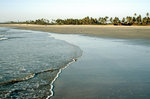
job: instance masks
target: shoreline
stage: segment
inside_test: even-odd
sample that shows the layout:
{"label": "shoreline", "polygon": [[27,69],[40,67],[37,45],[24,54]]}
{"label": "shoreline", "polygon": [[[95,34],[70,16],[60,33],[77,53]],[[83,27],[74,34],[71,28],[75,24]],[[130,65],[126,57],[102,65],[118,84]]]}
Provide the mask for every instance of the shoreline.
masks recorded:
{"label": "shoreline", "polygon": [[[45,97],[45,99],[48,99],[53,96],[54,92],[53,91],[53,87],[54,89],[53,85],[55,81],[59,76],[62,70],[66,68],[71,64],[77,60],[77,58],[81,57],[82,54],[82,50],[79,48],[78,48],[81,52],[79,55],[77,53],[79,52],[73,51],[70,53],[75,52],[76,54],[72,57],[70,57],[68,62],[62,65],[61,67],[58,67],[58,70],[56,66],[54,69],[52,69],[51,68],[44,70],[40,70],[39,72],[35,72],[35,74],[33,71],[33,75],[31,75],[33,77],[30,77],[30,75],[26,77],[24,78],[18,79],[21,77],[17,77],[17,80],[16,77],[13,81],[12,79],[11,82],[9,81],[8,83],[11,83],[12,81],[13,84],[19,82],[23,83],[23,81],[28,81],[28,77],[29,79],[33,78],[35,80],[37,76],[38,75],[46,73],[53,72],[54,70],[54,73],[52,76],[48,77],[50,79],[47,81],[51,82],[46,84],[46,80],[44,83],[44,86],[48,85],[46,86],[48,86],[45,91],[48,90],[45,94],[46,95],[42,95],[39,97],[37,95],[37,98],[40,98],[40,97],[43,98]],[[2,34],[5,33],[7,34],[7,31],[11,33],[13,32],[13,31],[13,28],[11,32],[11,28],[9,31],[9,28],[3,28],[1,32]],[[49,39],[51,38],[55,39],[52,37],[51,37],[49,33],[47,33],[45,34],[45,32],[43,32],[44,34],[40,33],[43,34],[41,35],[47,35],[45,36]],[[24,32],[21,32],[21,31],[19,28],[18,31],[15,37],[17,37],[17,36],[22,34],[23,33],[24,35]],[[73,49],[75,48],[76,50],[75,45],[71,45],[73,44],[67,42],[65,41],[64,41],[66,44],[69,43],[67,44],[75,47],[72,47]],[[13,90],[9,92],[10,91],[8,91],[10,95],[12,95],[10,94],[14,92],[17,90]],[[34,38],[38,39],[35,35],[33,36],[32,34],[32,37],[36,37]],[[45,80],[41,80],[45,77],[41,77],[43,78],[39,80],[43,81]],[[65,44],[61,43],[61,46],[63,45],[64,47],[64,45]],[[51,45],[51,43],[48,43],[48,45]],[[63,47],[61,47],[61,49],[62,51],[63,49]],[[51,64],[49,61],[49,65],[51,66]],[[21,95],[17,97],[22,97]],[[34,35],[34,33],[32,30],[31,33],[33,32]],[[58,45],[58,41],[56,44]],[[0,95],[0,97],[4,97],[2,96]],[[27,38],[26,36],[23,37]],[[18,30],[16,29],[14,29],[14,30]],[[65,54],[65,52],[62,53]],[[41,84],[37,85],[40,86],[40,85]],[[69,48],[70,48],[70,47],[66,47]],[[44,57],[46,56],[45,54]],[[58,60],[60,61],[59,58]],[[55,66],[54,63],[53,65]],[[9,37],[11,37],[10,35]],[[63,41],[59,41],[61,42]],[[40,46],[39,48],[41,48]],[[51,51],[50,49],[49,51]],[[65,59],[67,59],[66,57]],[[32,61],[34,61],[33,59]],[[56,56],[57,58],[57,55]],[[77,57],[74,57],[75,56]],[[46,65],[46,62],[45,63]],[[24,70],[24,67],[23,68]],[[55,74],[56,73],[56,76]],[[5,93],[4,94],[5,96]],[[13,95],[12,96],[13,98]],[[30,98],[30,95],[29,96]],[[56,70],[56,72],[55,71]]]}
{"label": "shoreline", "polygon": [[[136,87],[132,85],[132,81],[131,82],[126,79],[126,75],[128,78],[128,73],[131,73],[129,72],[125,72],[123,68],[121,68],[125,65],[117,64],[111,59],[110,55],[112,55],[113,51],[117,51],[114,57],[117,61],[118,63],[118,57],[117,59],[116,56],[117,54],[117,57],[123,56],[125,55],[120,55],[117,50],[120,49],[119,51],[121,51],[127,47],[127,45],[123,46],[121,44],[118,48],[118,44],[116,44],[111,47],[112,43],[113,44],[117,42],[108,42],[107,39],[105,43],[102,39],[99,42],[99,38],[95,38],[94,40],[89,37],[85,37],[85,38],[81,36],[77,37],[73,37],[71,40],[77,41],[77,44],[74,45],[78,45],[78,44],[84,49],[85,53],[81,59],[73,64],[69,65],[69,67],[69,68],[64,67],[65,69],[62,76],[58,79],[56,78],[60,76],[61,71],[63,68],[61,69],[53,80],[51,84],[51,88],[50,91],[56,93],[52,99],[60,99],[60,97],[65,97],[65,99],[69,99],[74,96],[74,99],[79,98],[86,99],[87,97],[91,97],[95,98],[97,97],[101,97],[101,96],[105,98],[109,96],[110,97],[119,97],[117,92],[116,89],[119,90],[119,94],[123,95],[122,97],[124,97],[124,90],[125,88],[126,95],[128,95],[128,97],[136,96],[136,94],[132,94],[128,93],[128,88],[130,88],[131,87],[131,92],[134,93],[134,90],[132,90],[133,89],[140,90],[140,88],[136,89]],[[137,52],[132,48],[131,47],[131,51],[132,52],[128,51],[126,51],[131,53],[128,54],[129,53],[124,54],[127,55],[127,58],[133,59],[135,58],[130,57],[130,55],[132,56],[133,51]],[[130,77],[136,78],[136,74],[138,77],[142,74],[144,75],[143,73],[139,74],[139,75],[134,72],[134,70],[132,70],[133,74],[131,75],[134,75]],[[97,50],[93,51],[92,52],[90,48],[92,48],[96,49],[95,46],[99,46]],[[124,74],[120,76],[120,72],[116,72],[118,71],[118,67],[120,68],[119,71],[121,70]],[[149,53],[146,52],[148,51],[144,51],[145,55],[141,54],[144,56]],[[138,57],[135,57],[136,61],[140,63],[140,59],[139,61],[137,61]],[[118,86],[114,84],[114,82],[118,82]],[[47,98],[48,99],[54,94],[53,93]],[[119,86],[122,85],[127,87],[121,87]],[[126,65],[126,61],[122,64]],[[65,35],[69,38],[70,39],[69,35]],[[109,71],[111,75],[107,74]],[[119,75],[117,78],[116,80],[116,75]],[[135,78],[133,81],[137,82]],[[55,85],[55,89],[53,89],[54,84]],[[115,93],[112,95],[108,93],[110,93]],[[90,40],[89,44],[86,43]],[[96,58],[90,58],[91,56]],[[148,58],[146,58],[142,60],[146,60]],[[124,81],[121,84],[120,81]],[[145,86],[141,88],[145,88],[147,86]],[[112,48],[115,50],[110,50]],[[105,86],[104,82],[105,83],[107,84]],[[87,70],[91,70],[90,72]],[[76,40],[81,39],[78,41]],[[106,55],[102,54],[105,53]],[[115,89],[116,90],[111,90],[113,89]],[[141,93],[144,95],[146,94]],[[108,51],[106,49],[107,47]],[[137,51],[140,52],[140,50]],[[125,56],[125,60],[126,60],[126,58]],[[119,58],[119,59],[123,59],[121,58]],[[109,68],[106,67],[109,66]],[[142,78],[141,75],[140,78]],[[65,40],[68,41],[70,40]],[[74,59],[73,62],[75,61]],[[129,85],[127,84],[130,83]],[[106,89],[106,94],[105,92]],[[145,91],[140,91],[143,92]]]}
{"label": "shoreline", "polygon": [[[150,70],[146,67],[149,66],[149,55],[150,53],[148,52],[149,48],[148,46],[142,46],[145,41],[147,40],[139,40],[140,42],[136,42],[136,44],[130,44],[135,41],[133,40],[122,41],[115,39],[107,39],[77,35],[59,34],[53,34],[52,36],[58,39],[64,40],[72,43],[79,46],[83,51],[84,52],[81,58],[76,62],[72,64],[67,68],[66,68],[60,76],[59,79],[56,80],[54,84],[55,86],[54,91],[55,93],[52,99],[61,99],[59,98],[68,99],[88,99],[113,98],[117,99],[124,98],[130,98],[132,99],[133,97],[138,98],[138,97],[142,98],[149,97],[149,91],[148,93],[149,88],[146,82],[150,80],[145,77],[149,77],[149,71],[144,71],[146,70]],[[144,65],[142,64],[145,63]]]}
{"label": "shoreline", "polygon": [[50,89],[51,94],[49,96],[48,95],[46,99],[49,99],[54,96],[54,84],[57,79],[62,72],[62,70],[63,70],[69,66],[71,64],[75,62],[75,59],[71,59],[73,60],[67,64],[62,68],[61,67],[55,77],[50,84],[51,88]]}
{"label": "shoreline", "polygon": [[[73,61],[71,61],[62,68],[60,68],[57,74],[50,84],[51,88],[50,89],[51,94],[49,96],[48,95],[46,99],[49,99],[54,96],[54,84],[55,82],[62,72],[62,71],[75,62],[76,62],[76,59],[80,58],[78,57],[73,59],[71,60]],[[80,55],[80,57],[81,57],[81,56]]]}
{"label": "shoreline", "polygon": [[0,24],[0,27],[12,27],[21,29],[30,30],[41,31],[54,33],[65,34],[80,34],[84,35],[100,37],[113,38],[130,39],[150,39],[150,26],[122,26],[106,25],[39,25],[23,24]]}

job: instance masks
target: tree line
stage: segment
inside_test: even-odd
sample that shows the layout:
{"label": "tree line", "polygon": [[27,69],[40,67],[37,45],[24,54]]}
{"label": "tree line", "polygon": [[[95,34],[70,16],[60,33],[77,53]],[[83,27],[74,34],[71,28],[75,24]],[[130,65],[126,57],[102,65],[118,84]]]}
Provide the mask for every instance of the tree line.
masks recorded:
{"label": "tree line", "polygon": [[34,21],[33,20],[22,22],[9,22],[12,23],[17,24],[15,23],[24,24],[32,24],[47,25],[105,25],[109,24],[118,25],[145,25],[150,24],[150,20],[149,13],[146,13],[146,16],[142,18],[142,16],[141,15],[137,15],[135,12],[134,16],[130,17],[132,16],[123,17],[122,19],[119,19],[119,17],[113,17],[115,18],[111,17],[109,18],[108,16],[96,18],[90,17],[88,16],[84,18],[80,19],[75,19],[71,18],[67,19],[58,19],[50,21],[46,19],[38,19]]}

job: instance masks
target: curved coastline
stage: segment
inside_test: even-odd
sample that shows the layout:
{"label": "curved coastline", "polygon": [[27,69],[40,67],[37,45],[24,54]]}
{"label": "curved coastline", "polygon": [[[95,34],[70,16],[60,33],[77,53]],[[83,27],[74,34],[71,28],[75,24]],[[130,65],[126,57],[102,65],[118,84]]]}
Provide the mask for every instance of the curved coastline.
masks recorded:
{"label": "curved coastline", "polygon": [[[98,57],[89,61],[89,60],[88,57],[83,55],[82,58],[86,59],[87,58],[88,60],[85,60],[84,59],[83,65],[82,63],[83,67],[80,65],[80,61],[83,61],[81,58],[79,61],[79,63],[77,62],[73,64],[77,69],[73,70],[72,66],[69,67],[69,70],[68,69],[64,69],[67,70],[67,73],[71,71],[69,71],[70,70],[72,70],[71,72],[70,79],[74,79],[71,77],[79,77],[79,76],[76,76],[76,70],[83,69],[84,66],[88,66],[88,68],[84,68],[84,71],[88,71],[90,65],[96,64],[92,68],[98,68],[93,70],[96,72],[89,72],[93,74],[93,75],[90,74],[91,76],[89,81],[89,79],[88,72],[80,72],[80,76],[80,78],[85,79],[87,83],[80,81],[80,79],[77,79],[78,83],[76,84],[79,90],[80,90],[85,87],[86,88],[84,85],[88,85],[88,83],[95,86],[90,86],[89,89],[93,88],[95,89],[89,91],[94,93],[88,95],[86,94],[90,92],[81,93],[83,94],[80,96],[79,92],[77,89],[76,92],[78,94],[72,93],[71,93],[70,89],[68,92],[70,92],[69,95],[72,97],[71,95],[77,95],[80,97],[86,96],[86,95],[90,97],[93,95],[93,97],[99,97],[104,96],[102,97],[108,97],[109,94],[110,96],[112,92],[114,93],[113,97],[118,97],[118,95],[116,92],[116,90],[120,90],[119,94],[123,96],[123,97],[129,95],[127,96],[131,98],[133,96],[138,97],[141,95],[127,93],[130,92],[134,93],[138,91],[143,94],[142,95],[146,97],[146,95],[149,96],[149,92],[147,91],[146,90],[149,90],[149,86],[146,85],[147,83],[143,82],[143,79],[147,82],[150,80],[145,78],[149,77],[149,71],[150,69],[148,69],[149,66],[145,64],[145,65],[142,70],[146,70],[146,77],[145,77],[145,73],[144,72],[138,73],[138,65],[144,62],[145,63],[149,64],[148,56],[146,55],[149,55],[149,47],[143,46],[144,42],[145,41],[140,40],[141,44],[140,45],[137,41],[135,44],[139,46],[136,46],[132,44],[129,44],[133,42],[128,40],[126,41],[120,41],[116,39],[112,40],[97,38],[91,39],[87,39],[87,37],[86,36],[85,41],[83,40],[81,45],[90,40],[92,46],[93,41],[94,42],[96,43],[93,44],[94,47],[101,44],[102,45],[95,49],[97,49],[97,51],[92,51],[92,54],[90,49],[86,50],[83,51],[86,53],[91,53],[90,55]],[[58,85],[57,86],[57,81],[66,77],[66,75],[64,71],[63,76],[60,77],[60,79],[56,79],[60,76],[62,69],[61,69],[54,78],[53,82],[51,85],[50,92],[53,92],[46,98],[48,99],[52,97],[52,98],[57,99],[61,99],[54,96],[65,95],[64,94],[63,92],[67,91],[62,88],[61,87],[62,91],[58,92],[55,90]],[[140,80],[142,84],[146,84],[142,87],[137,84],[134,87],[133,82],[137,82]],[[95,80],[94,75],[98,75],[95,77],[97,77],[96,82],[101,82],[101,83],[94,85],[96,84],[92,82]],[[102,89],[107,89],[106,96],[103,93],[104,90],[99,90]],[[82,49],[92,47],[87,45],[82,48],[82,46],[80,46]],[[122,62],[118,64],[114,64],[119,62],[118,60],[119,58]],[[81,84],[80,82],[82,82],[83,86],[78,86],[79,82]],[[65,88],[67,85],[68,89],[69,89],[68,82],[69,81],[65,81],[67,82]],[[128,61],[130,65],[126,65],[126,61]],[[115,90],[110,90],[110,87],[114,88]],[[144,88],[145,90],[141,91],[140,88]],[[132,62],[128,59],[133,59],[131,60],[136,62]],[[107,75],[108,72],[113,75]],[[95,52],[99,51],[102,53],[97,53]],[[129,72],[131,76],[127,76]],[[55,89],[54,87],[54,82],[56,85]],[[126,95],[124,95],[124,92],[127,92]],[[126,81],[129,79],[128,84]],[[81,43],[81,42],[80,43],[74,44],[77,45]],[[109,50],[113,48],[115,50]],[[103,64],[100,67],[99,64]],[[130,71],[124,71],[125,69]],[[102,84],[104,83],[102,82],[107,83],[108,84]],[[56,92],[55,95],[54,95],[54,91]],[[59,40],[60,39],[56,37],[56,39],[58,39]],[[57,93],[62,93],[58,95]],[[99,41],[100,42],[96,42],[94,41]],[[95,60],[95,59],[99,59],[100,60]],[[136,51],[134,50],[136,47]],[[107,62],[106,64],[103,62]],[[114,83],[118,83],[117,85]],[[139,57],[135,56],[138,55]],[[84,92],[84,90],[81,91]],[[74,36],[73,39],[74,41]],[[131,67],[134,66],[136,67]],[[98,73],[101,72],[100,74]],[[139,88],[136,87],[138,86]],[[96,93],[99,92],[101,93]]]}
{"label": "curved coastline", "polygon": [[77,59],[76,58],[74,59],[62,68],[60,68],[54,79],[52,81],[50,85],[51,86],[50,90],[51,94],[45,99],[50,99],[54,94],[53,88],[54,90],[54,84],[57,79],[61,73],[63,69],[67,68],[70,64],[74,63]]}
{"label": "curved coastline", "polygon": [[[67,64],[66,65],[59,69],[58,73],[56,74],[55,78],[52,81],[50,85],[50,92],[52,93],[49,96],[48,95],[46,99],[49,99],[54,96],[54,84],[56,80],[57,80],[62,72],[62,70],[66,69],[69,65],[75,62],[78,60],[78,58],[82,56],[82,53],[81,53],[81,56],[78,57],[77,58],[72,59],[72,61],[71,61]],[[51,36],[51,33],[48,33],[49,37],[54,37],[56,40],[57,38],[55,38],[55,36]],[[76,45],[72,44],[73,46],[76,46]],[[58,40],[61,40],[61,39],[58,39]],[[69,42],[65,41],[66,42],[69,43]],[[79,47],[78,45],[77,47]],[[63,40],[64,41],[64,40]],[[82,50],[81,50],[82,51]]]}
{"label": "curved coastline", "polygon": [[[72,59],[72,61],[71,61],[67,64],[61,68],[59,70],[55,77],[52,81],[50,85],[51,86],[50,90],[51,94],[49,96],[48,95],[46,99],[49,99],[54,96],[54,84],[55,82],[59,77],[62,72],[62,70],[66,69],[67,67],[77,61],[79,57],[80,58],[82,55],[83,51],[81,50],[82,51],[81,56],[80,56],[76,58]],[[55,38],[55,36],[51,36],[51,33],[48,33],[49,37],[54,37],[55,39],[62,40],[62,39]],[[80,48],[79,46],[72,44],[72,45]],[[64,41],[70,44],[70,43],[64,40],[62,41]]]}
{"label": "curved coastline", "polygon": [[[54,95],[53,88],[54,90],[54,85],[53,85],[56,80],[59,76],[63,69],[67,68],[68,66],[77,60],[77,58],[82,56],[82,51],[79,47],[68,42],[64,41],[64,43],[65,43],[69,46],[73,46],[70,48],[74,49],[68,52],[68,53],[72,52],[76,52],[74,54],[70,54],[70,55],[74,55],[69,57],[71,58],[64,64],[61,65],[63,66],[59,66],[61,67],[46,70],[38,71],[34,73],[31,72],[31,74],[27,75],[22,78],[16,78],[11,80],[11,79],[9,80],[8,78],[8,81],[1,82],[0,85],[5,86],[5,85],[18,84],[19,82],[23,83],[21,82],[27,81],[27,82],[33,79],[33,80],[36,79],[37,76],[41,76],[38,74],[42,74],[43,76],[43,73],[48,72],[46,73],[56,71],[54,75],[50,81],[51,82],[47,85],[50,85],[50,90],[48,87],[48,89],[46,89],[50,91],[48,91],[46,91],[50,93],[44,96],[46,98],[47,96],[47,99],[52,97]],[[19,92],[24,91],[26,90],[22,90],[14,89],[15,90],[5,91],[5,92],[7,95],[8,97],[11,93],[12,94],[16,92]],[[51,35],[47,34],[45,34],[49,37]],[[56,40],[60,40],[58,39],[56,39]],[[65,54],[68,55],[69,55],[69,54]],[[55,36],[54,38],[55,40]],[[65,51],[64,53],[66,53]],[[1,95],[3,95],[2,93]]]}
{"label": "curved coastline", "polygon": [[[75,59],[71,59],[73,60],[71,61],[67,64],[61,68],[59,69],[52,69],[44,71],[39,72],[34,74],[27,75],[26,77],[20,79],[16,79],[5,82],[0,83],[0,85],[8,85],[20,82],[24,81],[29,80],[35,77],[35,76],[44,72],[51,72],[57,70],[58,70],[58,72],[55,77],[50,84],[50,93],[52,93],[48,96],[47,97],[46,99],[50,99],[54,94],[53,88],[54,90],[54,84],[57,79],[62,72],[62,70],[66,69],[68,66],[78,60],[77,59],[76,57]],[[13,92],[11,91],[9,92],[7,93],[9,94]],[[18,90],[13,90],[16,91],[20,91]]]}

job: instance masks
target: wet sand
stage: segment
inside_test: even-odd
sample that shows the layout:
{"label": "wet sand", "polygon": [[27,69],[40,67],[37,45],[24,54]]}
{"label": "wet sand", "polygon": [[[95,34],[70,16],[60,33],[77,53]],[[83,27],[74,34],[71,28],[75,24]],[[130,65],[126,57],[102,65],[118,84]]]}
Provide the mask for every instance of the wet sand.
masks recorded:
{"label": "wet sand", "polygon": [[86,36],[77,35],[59,34],[50,34],[57,39],[60,39],[79,46],[83,51],[83,55],[74,63],[64,70],[62,72],[54,84],[54,95],[51,99],[149,99],[150,97],[150,78],[150,61],[149,63],[150,55],[150,40],[142,39],[120,39],[102,38]]}
{"label": "wet sand", "polygon": [[70,34],[79,34],[95,36],[102,37],[120,38],[132,38],[136,39],[141,38],[150,39],[150,26],[121,26],[105,25],[37,25],[21,24],[0,24],[0,27],[14,27],[22,29],[33,30],[49,32],[57,33]]}

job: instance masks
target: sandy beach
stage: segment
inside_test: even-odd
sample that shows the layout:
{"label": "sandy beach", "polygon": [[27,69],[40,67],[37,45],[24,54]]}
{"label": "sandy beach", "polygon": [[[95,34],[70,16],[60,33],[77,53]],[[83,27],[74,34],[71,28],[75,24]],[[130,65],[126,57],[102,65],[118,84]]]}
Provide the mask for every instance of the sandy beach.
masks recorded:
{"label": "sandy beach", "polygon": [[0,99],[150,99],[150,6],[149,8],[150,0],[108,0],[110,1],[102,0],[25,0],[1,0],[0,32]]}
{"label": "sandy beach", "polygon": [[72,34],[79,34],[95,36],[102,37],[119,38],[130,38],[139,39],[141,38],[150,39],[150,26],[122,26],[106,25],[37,25],[21,24],[0,24],[0,27],[13,27],[23,29],[29,30],[33,30],[49,32],[55,33]]}
{"label": "sandy beach", "polygon": [[[29,66],[36,66],[40,67],[44,65],[45,66],[49,66],[53,65],[58,62],[55,51],[62,51],[63,54],[60,53],[59,55],[67,55],[63,52],[68,52],[74,56],[78,53],[74,52],[69,52],[71,50],[76,51],[74,48],[66,48],[63,50],[64,45],[58,46],[60,44],[54,42],[53,40],[60,40],[69,44],[74,45],[81,49],[83,51],[82,55],[75,63],[71,64],[66,68],[58,75],[54,77],[56,81],[52,85],[51,93],[54,92],[52,99],[115,99],[149,99],[150,95],[150,78],[150,61],[149,63],[150,55],[150,27],[146,26],[133,26],[129,27],[115,26],[88,26],[69,26],[71,25],[66,26],[60,25],[61,26],[51,25],[47,26],[39,25],[0,25],[6,27],[12,27],[10,28],[4,28],[1,32],[3,35],[7,29],[6,34],[12,34],[12,40],[9,36],[7,41],[1,42],[2,49],[1,50],[1,59],[7,59],[2,57],[6,54],[10,56],[14,59],[12,52],[16,51],[21,58],[18,58],[21,62],[16,61],[15,68],[17,63],[22,63],[22,57],[24,60],[31,57],[30,61],[24,61],[30,64]],[[52,75],[47,72],[43,74],[30,79],[36,82],[43,85],[35,87],[39,89],[44,91],[33,90],[33,94],[35,92],[36,97],[41,97],[44,95],[44,97],[50,96],[49,89],[50,79],[53,77],[46,77]],[[44,56],[38,56],[40,59],[37,64],[32,63],[36,58],[32,59],[32,57],[28,55],[24,58],[23,54],[19,54],[21,53],[29,48],[31,43],[31,49],[27,51],[34,51],[29,55],[36,54],[32,56],[41,55]],[[16,97],[25,97],[21,95],[23,91],[16,91],[18,92],[12,90],[13,96]],[[43,45],[46,40],[46,45],[37,48],[38,50],[42,50],[40,54],[34,49],[33,45]],[[26,87],[24,83],[30,84],[30,80],[23,82],[17,83],[19,87]],[[48,63],[46,62],[55,59],[56,59],[56,62]],[[40,81],[43,79],[48,81],[46,84],[48,87],[45,86],[45,81]],[[47,39],[43,38],[42,40],[42,35],[47,35]],[[28,93],[26,97],[33,97]],[[20,64],[17,66],[28,66],[25,64],[21,65]],[[49,55],[45,52],[51,52]],[[52,55],[52,58],[46,57]],[[83,36],[85,35],[92,35],[90,36]],[[55,47],[59,50],[53,49]],[[46,92],[45,94],[39,92]],[[65,56],[62,60],[66,59]],[[31,30],[37,30],[35,31],[29,31]],[[45,30],[47,32],[41,32]],[[15,41],[19,39],[21,41]],[[10,42],[9,46],[7,42]],[[35,36],[36,32],[38,34]],[[8,51],[13,49],[13,51]],[[17,50],[20,48],[20,51]],[[12,94],[9,95],[12,97]],[[35,85],[33,82],[33,86]],[[49,33],[54,32],[56,33]],[[77,35],[82,34],[84,35]],[[130,38],[132,39],[125,39]],[[47,47],[50,46],[50,48]],[[30,69],[33,70],[33,68]],[[15,84],[16,89],[17,88]]]}

